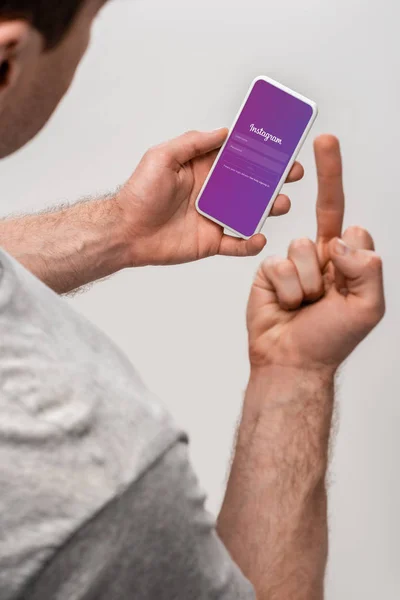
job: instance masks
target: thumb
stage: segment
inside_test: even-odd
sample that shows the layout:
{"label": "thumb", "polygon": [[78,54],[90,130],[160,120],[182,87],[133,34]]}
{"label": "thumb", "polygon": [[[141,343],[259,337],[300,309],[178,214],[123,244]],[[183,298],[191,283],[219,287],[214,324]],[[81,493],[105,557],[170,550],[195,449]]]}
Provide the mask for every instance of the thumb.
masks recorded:
{"label": "thumb", "polygon": [[222,128],[210,132],[190,131],[168,142],[165,146],[169,161],[177,163],[180,166],[194,158],[208,153],[221,147],[225,141],[228,134],[228,128]]}
{"label": "thumb", "polygon": [[338,238],[334,238],[329,245],[329,250],[330,258],[336,269],[344,276],[349,294],[356,296],[366,301],[370,309],[376,311],[379,316],[378,320],[383,316],[384,310],[384,295],[383,286],[382,263],[381,258],[374,252],[370,250],[353,249]]}
{"label": "thumb", "polygon": [[260,234],[256,234],[249,239],[237,239],[228,235],[223,235],[221,241],[218,254],[226,256],[246,257],[250,256],[254,256],[260,253],[266,244],[266,239],[264,235]]}

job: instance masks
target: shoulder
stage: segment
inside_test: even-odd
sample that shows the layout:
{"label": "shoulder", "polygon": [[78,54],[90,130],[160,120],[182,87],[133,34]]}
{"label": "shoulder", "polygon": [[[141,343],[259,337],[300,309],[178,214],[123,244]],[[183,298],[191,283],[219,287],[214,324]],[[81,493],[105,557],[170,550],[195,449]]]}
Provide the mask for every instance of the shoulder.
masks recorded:
{"label": "shoulder", "polygon": [[3,491],[0,498],[0,527],[4,534],[0,543],[0,566],[2,589],[33,574],[74,532],[115,497],[123,493],[181,435],[161,401],[148,391],[131,363],[107,336],[76,312],[68,302],[53,292],[4,252],[0,250],[0,481]]}

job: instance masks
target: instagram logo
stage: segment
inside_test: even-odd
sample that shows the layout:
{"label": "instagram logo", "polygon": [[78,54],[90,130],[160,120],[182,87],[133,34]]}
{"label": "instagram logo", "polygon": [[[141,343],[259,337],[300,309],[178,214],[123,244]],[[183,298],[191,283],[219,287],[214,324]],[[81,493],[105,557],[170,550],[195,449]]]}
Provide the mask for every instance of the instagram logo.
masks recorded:
{"label": "instagram logo", "polygon": [[265,141],[271,140],[271,141],[280,145],[282,144],[282,140],[279,138],[267,132],[262,128],[256,128],[254,124],[250,124],[250,130],[253,134],[254,133],[263,137]]}

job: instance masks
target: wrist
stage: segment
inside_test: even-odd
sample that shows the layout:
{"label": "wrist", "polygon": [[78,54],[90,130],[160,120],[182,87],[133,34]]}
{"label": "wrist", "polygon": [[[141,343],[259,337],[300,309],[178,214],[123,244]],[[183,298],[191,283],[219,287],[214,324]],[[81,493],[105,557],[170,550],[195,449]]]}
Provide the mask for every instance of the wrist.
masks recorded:
{"label": "wrist", "polygon": [[265,349],[265,343],[261,348],[252,341],[249,345],[249,358],[252,374],[261,376],[265,373],[280,376],[284,373],[288,374],[290,378],[295,377],[306,376],[311,381],[328,380],[334,378],[335,374],[340,366],[340,362],[330,361],[325,362],[311,359],[298,351],[286,346],[278,348],[276,344],[271,343],[269,349]]}
{"label": "wrist", "polygon": [[270,363],[265,365],[251,364],[250,373],[250,382],[262,382],[269,385],[278,385],[284,389],[289,389],[298,385],[312,389],[319,389],[331,384],[335,380],[336,368],[328,366],[297,366],[290,364],[286,365]]}
{"label": "wrist", "polygon": [[135,238],[133,230],[132,217],[130,212],[127,208],[126,203],[121,195],[121,190],[118,190],[115,194],[106,201],[111,205],[112,219],[111,229],[112,235],[109,240],[111,252],[114,254],[115,264],[115,272],[121,270],[135,266]]}
{"label": "wrist", "polygon": [[135,196],[132,190],[127,191],[125,187],[121,187],[116,194],[114,198],[115,206],[120,215],[121,239],[123,240],[124,250],[122,254],[124,265],[122,268],[127,268],[145,266],[152,264],[151,261],[152,252],[148,247],[147,233],[145,229],[137,219],[136,211],[131,208],[135,203]]}
{"label": "wrist", "polygon": [[289,412],[297,412],[297,409],[316,402],[320,402],[322,397],[330,410],[333,399],[335,369],[307,369],[290,366],[270,365],[267,366],[252,366],[244,406],[244,410],[257,419],[259,414],[273,410],[287,407]]}

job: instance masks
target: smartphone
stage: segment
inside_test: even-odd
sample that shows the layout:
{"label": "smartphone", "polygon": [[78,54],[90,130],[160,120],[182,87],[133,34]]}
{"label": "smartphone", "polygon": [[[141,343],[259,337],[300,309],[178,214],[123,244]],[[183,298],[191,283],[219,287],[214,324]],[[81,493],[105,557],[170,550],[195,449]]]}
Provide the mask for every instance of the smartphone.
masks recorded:
{"label": "smartphone", "polygon": [[196,202],[198,212],[227,229],[235,235],[246,239],[260,231],[287,176],[303,143],[307,136],[317,115],[317,105],[312,101],[265,76],[260,76],[253,81],[227,138],[205,182]]}

